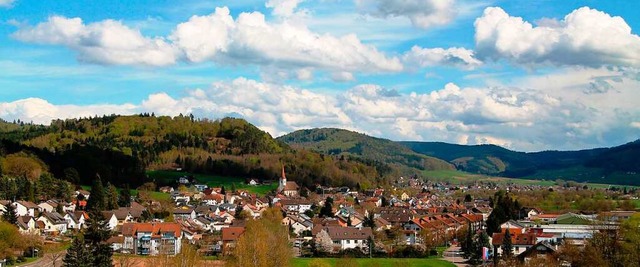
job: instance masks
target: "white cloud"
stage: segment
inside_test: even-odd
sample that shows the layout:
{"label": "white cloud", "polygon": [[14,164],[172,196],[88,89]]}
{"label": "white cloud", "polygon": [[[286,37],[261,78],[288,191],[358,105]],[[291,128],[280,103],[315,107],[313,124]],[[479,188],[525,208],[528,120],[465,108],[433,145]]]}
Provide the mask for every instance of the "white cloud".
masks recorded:
{"label": "white cloud", "polygon": [[445,65],[457,67],[463,69],[473,69],[483,64],[482,62],[474,57],[474,52],[468,49],[455,47],[446,49],[440,48],[424,48],[417,46],[413,46],[411,50],[404,54],[403,59],[404,62],[421,67],[428,67]]}
{"label": "white cloud", "polygon": [[439,25],[443,25],[451,22],[456,15],[455,0],[355,0],[356,4],[361,11],[368,14],[379,17],[407,17],[415,27],[426,28]]}
{"label": "white cloud", "polygon": [[272,14],[276,16],[285,17],[289,17],[293,15],[294,15],[296,9],[300,3],[304,1],[305,0],[269,0],[264,4],[268,8],[272,8]]}
{"label": "white cloud", "polygon": [[595,67],[610,65],[640,67],[640,37],[632,33],[629,25],[620,17],[610,15],[600,11],[584,7],[575,10],[566,16],[560,21],[546,19],[541,21],[535,26],[519,17],[512,17],[499,7],[490,7],[485,9],[484,14],[475,21],[476,54],[482,59],[486,58],[496,60],[505,59],[520,64],[535,64],[544,63],[556,65],[577,65]]}
{"label": "white cloud", "polygon": [[[513,84],[490,87],[460,87],[452,83],[432,92],[402,94],[395,90],[372,84],[362,84],[338,94],[315,92],[296,87],[239,78],[232,81],[216,82],[206,89],[187,90],[183,97],[174,97],[164,93],[153,94],[139,104],[78,106],[74,105],[54,105],[41,99],[28,99],[0,104],[0,117],[9,120],[18,119],[47,124],[51,119],[116,113],[125,114],[152,112],[161,115],[193,114],[198,117],[217,118],[228,116],[243,117],[275,136],[300,129],[318,127],[336,127],[350,129],[396,140],[418,140],[451,142],[465,144],[491,143],[525,151],[554,149],[561,150],[618,145],[640,137],[640,107],[636,104],[640,96],[640,80],[637,70],[613,70],[605,68],[567,68],[556,73],[532,76],[514,81]],[[594,81],[608,84],[612,89],[594,92],[590,89]]]}
{"label": "white cloud", "polygon": [[14,38],[24,42],[66,46],[77,51],[79,60],[102,64],[163,66],[174,64],[179,60],[196,63],[210,61],[231,65],[248,64],[285,69],[314,68],[338,71],[375,73],[380,72],[397,72],[404,69],[398,57],[388,57],[373,46],[362,43],[357,36],[350,34],[339,37],[328,34],[318,34],[297,23],[291,23],[287,20],[276,23],[267,22],[264,15],[258,12],[242,13],[234,20],[228,8],[216,8],[214,13],[204,16],[193,16],[186,22],[179,24],[168,38],[149,38],[117,21],[107,20],[85,25],[80,18],[69,18],[54,16],[47,21],[32,27],[23,27],[13,34]]}
{"label": "white cloud", "polygon": [[333,81],[340,82],[345,82],[354,81],[355,79],[354,75],[352,73],[342,71],[344,72],[339,72],[333,73],[331,74],[331,78]]}
{"label": "white cloud", "polygon": [[16,1],[14,0],[0,0],[0,7],[3,7],[8,8],[12,7],[14,2]]}
{"label": "white cloud", "polygon": [[89,105],[85,106],[71,105],[54,105],[45,100],[38,98],[28,98],[12,102],[0,103],[0,117],[8,121],[11,121],[19,119],[26,122],[33,122],[39,124],[49,124],[52,120],[56,119],[75,118],[109,114],[123,114],[125,115],[137,113],[137,106],[130,104],[117,105],[103,104]]}
{"label": "white cloud", "polygon": [[160,38],[146,38],[139,31],[129,28],[118,21],[109,20],[88,24],[84,24],[80,18],[69,18],[58,16],[52,16],[45,22],[40,23],[34,27],[22,28],[13,34],[14,38],[24,42],[65,46],[78,52],[78,60],[92,63],[122,65],[139,65],[162,66],[176,63],[176,52],[173,47]]}

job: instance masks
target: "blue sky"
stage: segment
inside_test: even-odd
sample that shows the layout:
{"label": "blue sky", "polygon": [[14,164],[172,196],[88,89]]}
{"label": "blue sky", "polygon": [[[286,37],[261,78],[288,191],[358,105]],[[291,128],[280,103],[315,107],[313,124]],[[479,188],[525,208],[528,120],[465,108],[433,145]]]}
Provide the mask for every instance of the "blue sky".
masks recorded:
{"label": "blue sky", "polygon": [[0,0],[0,118],[11,121],[17,119],[45,124],[53,119],[116,113],[129,114],[148,112],[165,115],[188,113],[204,118],[243,117],[275,136],[299,129],[318,127],[340,127],[395,140],[442,141],[463,144],[492,143],[520,150],[577,149],[617,145],[640,138],[640,18],[635,14],[640,8],[638,1],[587,1],[355,0],[300,0],[170,1],[112,1]]}

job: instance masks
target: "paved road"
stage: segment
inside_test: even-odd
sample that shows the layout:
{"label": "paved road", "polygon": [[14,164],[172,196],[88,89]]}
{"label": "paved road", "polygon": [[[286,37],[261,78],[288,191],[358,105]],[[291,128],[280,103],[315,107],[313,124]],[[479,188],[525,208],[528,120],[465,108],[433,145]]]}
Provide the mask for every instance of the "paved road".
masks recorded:
{"label": "paved road", "polygon": [[62,261],[66,253],[66,251],[62,251],[64,252],[60,252],[51,254],[47,254],[41,258],[33,262],[24,265],[20,265],[20,267],[57,267],[62,266]]}
{"label": "paved road", "polygon": [[451,246],[444,251],[443,256],[444,260],[448,261],[454,264],[458,267],[464,267],[468,266],[465,262],[464,264],[465,259],[462,256],[461,252],[460,247],[455,246]]}

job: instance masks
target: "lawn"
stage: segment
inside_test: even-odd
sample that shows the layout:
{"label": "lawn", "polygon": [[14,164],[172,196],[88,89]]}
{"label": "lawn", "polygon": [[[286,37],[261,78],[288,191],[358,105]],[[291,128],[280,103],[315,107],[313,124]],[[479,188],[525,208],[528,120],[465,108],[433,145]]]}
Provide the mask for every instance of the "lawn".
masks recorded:
{"label": "lawn", "polygon": [[[353,259],[357,262],[358,266],[362,267],[373,266],[385,267],[400,266],[407,266],[405,265],[396,265],[396,264],[405,262],[408,263],[408,266],[415,267],[445,267],[456,266],[451,263],[443,260],[437,259],[423,259],[409,258],[405,259],[401,258],[361,258],[359,259]],[[313,260],[318,260],[333,266],[340,267],[336,265],[336,261],[340,261],[340,259],[330,258],[293,258],[292,261],[292,267],[307,267]]]}
{"label": "lawn", "polygon": [[174,183],[177,178],[187,175],[193,175],[198,182],[199,183],[205,184],[210,187],[219,187],[224,186],[226,190],[230,190],[234,185],[236,189],[246,190],[252,193],[263,195],[277,188],[277,184],[252,186],[245,183],[245,179],[238,177],[227,177],[214,175],[196,174],[191,174],[184,172],[160,170],[158,171],[150,171],[146,174],[151,178],[161,183],[170,184]]}
{"label": "lawn", "polygon": [[[156,191],[152,191],[154,192],[149,192],[149,197],[153,200],[159,201],[168,200],[170,199],[170,194]],[[82,189],[89,191],[91,190],[91,186],[82,186],[81,185]],[[131,189],[131,193],[132,195],[136,195],[138,194],[138,190],[134,189]],[[122,188],[117,188],[120,190],[122,190]]]}

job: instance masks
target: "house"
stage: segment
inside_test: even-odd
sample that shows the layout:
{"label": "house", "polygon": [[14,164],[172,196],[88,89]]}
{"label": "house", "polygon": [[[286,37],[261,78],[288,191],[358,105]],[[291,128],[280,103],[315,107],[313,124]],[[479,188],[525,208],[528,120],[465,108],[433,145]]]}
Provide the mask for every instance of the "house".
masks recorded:
{"label": "house", "polygon": [[298,199],[284,199],[279,201],[283,210],[287,213],[297,214],[298,213],[303,213],[306,211],[311,209],[312,204],[310,201]]}
{"label": "house", "polygon": [[117,225],[122,225],[125,223],[134,222],[134,218],[133,217],[129,211],[129,208],[123,207],[120,208],[115,210],[113,210],[102,212],[106,219],[111,217],[110,213],[111,214],[115,215],[115,216],[117,220]]}
{"label": "house", "polygon": [[80,189],[75,191],[75,198],[77,198],[81,195],[83,196],[79,198],[84,198],[84,200],[88,200],[88,199],[90,196],[90,192],[86,190]]}
{"label": "house", "polygon": [[189,184],[190,182],[188,177],[184,176],[183,176],[179,178],[178,178],[177,182],[180,184]]}
{"label": "house", "polygon": [[282,168],[282,176],[280,180],[279,181],[279,185],[277,189],[277,192],[282,194],[288,197],[297,197],[298,193],[299,187],[295,181],[287,181],[286,174],[285,175],[284,165]]}
{"label": "house", "polygon": [[60,206],[61,204],[54,200],[48,200],[48,201],[38,204],[39,210],[43,211],[44,212],[51,212],[56,211],[56,210],[59,204]]}
{"label": "house", "polygon": [[635,214],[639,213],[635,211],[610,211],[608,212],[603,212],[599,217],[604,220],[609,222],[620,223],[620,222],[628,219]]}
{"label": "house", "polygon": [[250,179],[248,183],[248,185],[255,186],[259,185],[259,183],[257,179]]}
{"label": "house", "polygon": [[29,216],[18,216],[16,225],[17,224],[19,232],[23,234],[39,234],[40,232],[35,219],[33,217]]}
{"label": "house", "polygon": [[64,217],[64,216],[56,212],[43,212],[41,216],[36,220],[45,224],[43,229],[44,233],[52,235],[63,234],[67,231],[67,222]]}
{"label": "house", "polygon": [[118,220],[116,216],[113,212],[105,211],[103,211],[102,214],[105,219],[107,222],[107,228],[111,230],[114,230],[118,224]]}
{"label": "house", "polygon": [[521,253],[517,257],[518,261],[526,263],[532,259],[537,258],[553,257],[554,259],[556,256],[557,247],[551,245],[547,242],[539,242],[533,246],[532,246]]}
{"label": "house", "polygon": [[244,227],[226,227],[228,228],[224,228],[221,230],[222,248],[222,253],[227,255],[231,253],[235,247],[236,243],[240,236],[244,233],[245,229]]}
{"label": "house", "polygon": [[122,246],[122,250],[138,255],[156,255],[160,254],[167,255],[175,255],[181,252],[181,243],[183,234],[180,225],[176,223],[153,223],[126,223],[122,225],[121,234],[124,238]]}
{"label": "house", "polygon": [[195,219],[197,215],[194,209],[186,207],[181,207],[183,208],[178,208],[174,209],[173,214],[174,219]]}
{"label": "house", "polygon": [[0,214],[4,214],[5,211],[6,213],[6,207],[11,204],[11,201],[7,200],[0,200]]}
{"label": "house", "polygon": [[36,211],[39,211],[40,207],[39,206],[32,202],[26,201],[17,201],[13,203],[13,204],[16,209],[15,210],[17,216],[28,216],[35,217],[36,215]]}
{"label": "house", "polygon": [[206,195],[205,193],[205,195],[202,199],[202,203],[212,206],[217,205],[224,203],[224,195],[220,194],[212,194]]}
{"label": "house", "polygon": [[[531,247],[537,243],[537,238],[535,233],[526,233],[513,235],[510,230],[511,237],[512,249],[513,255],[518,255]],[[498,254],[502,254],[502,245],[504,241],[505,233],[494,233],[492,237],[492,244],[494,247],[494,252],[497,252]]]}
{"label": "house", "polygon": [[303,214],[298,214],[300,215],[289,215],[283,219],[283,224],[289,226],[293,231],[296,235],[300,235],[305,231],[311,231],[313,228],[313,223],[311,219],[307,216]]}
{"label": "house", "polygon": [[363,249],[368,249],[368,240],[373,237],[372,229],[367,227],[360,229],[353,227],[316,226],[312,231],[317,240],[327,240],[327,237],[332,242],[333,252],[346,249],[352,249],[356,248]]}
{"label": "house", "polygon": [[76,211],[74,212],[66,212],[64,216],[64,218],[67,222],[67,229],[78,230],[83,228],[86,227],[86,221],[88,217],[87,213],[83,211]]}
{"label": "house", "polygon": [[204,184],[197,184],[193,186],[199,191],[197,192],[202,192],[208,188],[208,186]]}
{"label": "house", "polygon": [[536,208],[525,208],[527,207],[523,208],[519,211],[519,216],[517,216],[521,219],[526,219],[531,220],[537,216],[542,214],[542,211]]}

